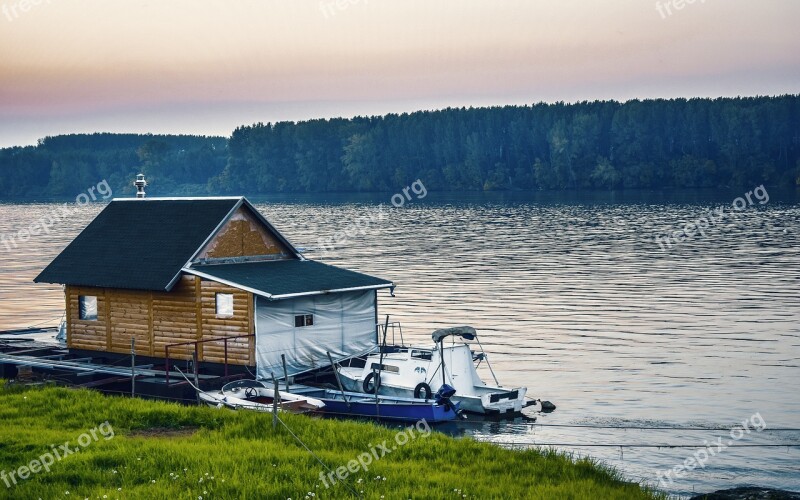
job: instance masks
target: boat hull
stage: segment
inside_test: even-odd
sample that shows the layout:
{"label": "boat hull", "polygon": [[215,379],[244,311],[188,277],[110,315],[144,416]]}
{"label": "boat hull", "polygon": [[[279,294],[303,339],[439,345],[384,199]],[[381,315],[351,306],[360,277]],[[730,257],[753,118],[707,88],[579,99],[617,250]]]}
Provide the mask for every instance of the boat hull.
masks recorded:
{"label": "boat hull", "polygon": [[374,396],[356,392],[345,392],[344,396],[338,391],[302,386],[293,386],[289,388],[294,394],[307,395],[324,402],[325,406],[320,411],[329,415],[372,418],[402,422],[417,422],[423,420],[429,423],[435,423],[451,421],[457,418],[461,406],[455,401],[454,405],[438,404],[433,401],[426,402],[418,399],[393,397],[380,395],[376,404]]}
{"label": "boat hull", "polygon": [[[510,389],[495,387],[482,386],[474,389],[484,393],[475,395],[458,393],[451,397],[452,401],[460,404],[460,409],[466,412],[487,415],[497,415],[519,413],[525,406],[526,387]],[[344,387],[348,391],[363,393],[363,381],[361,370],[339,369],[340,378]],[[414,398],[414,388],[398,386],[382,381],[379,388],[379,395],[404,398]]]}
{"label": "boat hull", "polygon": [[[265,412],[272,412],[275,392],[271,389],[256,381],[239,381],[227,385],[218,391],[199,391],[198,395],[201,400],[212,407],[225,407],[237,410],[245,410]],[[323,402],[310,397],[293,394],[289,392],[283,393],[278,393],[278,411],[294,413],[305,413],[317,411],[326,406]]]}

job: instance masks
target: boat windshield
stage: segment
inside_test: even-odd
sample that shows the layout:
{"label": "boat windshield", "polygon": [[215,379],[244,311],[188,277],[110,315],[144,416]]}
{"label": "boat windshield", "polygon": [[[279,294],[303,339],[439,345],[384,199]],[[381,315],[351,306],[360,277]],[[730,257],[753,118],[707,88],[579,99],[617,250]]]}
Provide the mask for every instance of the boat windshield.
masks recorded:
{"label": "boat windshield", "polygon": [[428,350],[411,349],[411,359],[418,359],[430,361],[432,358],[432,351]]}

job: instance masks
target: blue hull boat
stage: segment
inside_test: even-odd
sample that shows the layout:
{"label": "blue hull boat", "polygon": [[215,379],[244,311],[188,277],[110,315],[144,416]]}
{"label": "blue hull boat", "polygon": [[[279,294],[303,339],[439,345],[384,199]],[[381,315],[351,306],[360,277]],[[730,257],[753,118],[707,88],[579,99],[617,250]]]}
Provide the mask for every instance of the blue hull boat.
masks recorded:
{"label": "blue hull boat", "polygon": [[325,406],[318,411],[326,414],[339,416],[362,417],[404,422],[416,422],[424,419],[428,423],[446,422],[456,419],[459,413],[459,403],[453,403],[448,400],[440,401],[395,397],[379,395],[376,402],[375,396],[369,394],[350,392],[300,385],[291,385],[289,391],[293,394],[312,398],[324,402]]}

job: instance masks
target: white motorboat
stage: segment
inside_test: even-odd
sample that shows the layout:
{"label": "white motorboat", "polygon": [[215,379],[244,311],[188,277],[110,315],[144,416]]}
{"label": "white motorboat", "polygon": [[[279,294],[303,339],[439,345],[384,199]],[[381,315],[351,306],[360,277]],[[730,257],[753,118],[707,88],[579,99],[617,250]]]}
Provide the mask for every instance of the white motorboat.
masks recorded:
{"label": "white motorboat", "polygon": [[495,377],[496,386],[487,385],[478,375],[475,361],[489,360],[484,352],[473,355],[469,344],[463,342],[444,347],[444,338],[454,336],[467,340],[477,340],[477,333],[473,327],[464,326],[437,330],[432,335],[435,344],[434,348],[402,347],[382,350],[368,356],[364,367],[339,367],[338,371],[344,388],[349,391],[374,394],[376,386],[379,394],[391,396],[430,399],[443,384],[448,384],[457,390],[451,399],[455,402],[460,402],[461,409],[468,412],[484,414],[495,414],[518,413],[525,405],[526,387],[508,388],[500,386]]}
{"label": "white motorboat", "polygon": [[[257,380],[242,380],[226,384],[220,391],[198,391],[199,398],[210,406],[259,411],[272,412],[275,396],[275,391]],[[279,391],[278,396],[278,410],[293,413],[305,413],[319,410],[326,406],[324,402],[310,397]]]}

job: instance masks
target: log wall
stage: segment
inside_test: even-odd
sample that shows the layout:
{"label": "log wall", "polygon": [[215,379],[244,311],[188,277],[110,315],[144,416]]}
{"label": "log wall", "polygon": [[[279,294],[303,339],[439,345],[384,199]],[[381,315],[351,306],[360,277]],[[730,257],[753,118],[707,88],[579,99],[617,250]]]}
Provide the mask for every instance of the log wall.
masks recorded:
{"label": "log wall", "polygon": [[[65,290],[67,309],[67,344],[69,348],[121,353],[130,353],[131,337],[135,338],[136,354],[160,358],[165,357],[165,346],[201,340],[207,341],[198,345],[198,358],[203,361],[224,363],[225,352],[224,341],[208,341],[215,338],[249,335],[254,333],[252,294],[232,287],[192,276],[183,276],[171,292],[154,292],[67,286]],[[228,341],[228,360],[230,364],[255,365],[254,338],[242,338]],[[97,296],[98,318],[92,321],[79,320],[79,295]],[[216,316],[216,293],[231,293],[234,297],[234,316],[224,318]],[[189,359],[195,348],[194,344],[170,348],[170,359]]]}
{"label": "log wall", "polygon": [[[198,301],[196,292],[197,288],[196,283],[200,279],[193,276],[183,276],[170,292],[157,292],[153,294],[153,355],[164,358],[166,345],[196,341],[200,338],[197,317],[197,307]],[[193,344],[170,348],[170,358],[187,359],[191,358],[194,348]]]}
{"label": "log wall", "polygon": [[[201,287],[202,336],[204,340],[225,337],[233,337],[247,335],[253,331],[252,294],[212,281],[202,280]],[[251,339],[243,338],[227,341],[228,357],[234,356],[238,359],[247,359],[251,365],[255,363],[252,359]],[[216,316],[216,293],[224,293],[233,294],[234,315],[229,318],[221,318]],[[216,362],[223,362],[225,346],[223,341],[210,341],[202,344],[203,354],[204,359]]]}
{"label": "log wall", "polygon": [[[66,286],[68,312],[67,316],[68,336],[68,346],[91,350],[107,350],[108,346],[106,306],[106,298],[102,289]],[[97,305],[98,313],[96,321],[80,320],[79,299],[81,295],[97,296]]]}
{"label": "log wall", "polygon": [[288,255],[291,251],[273,234],[247,209],[241,207],[200,252],[196,258],[200,260],[252,256],[275,256]]}
{"label": "log wall", "polygon": [[[125,291],[110,289],[105,289],[107,312],[107,328],[110,335],[110,344],[107,348],[108,351],[120,353],[130,353],[131,347],[131,338],[135,338],[136,354],[151,356],[151,334],[150,325],[151,303],[151,292]],[[98,303],[98,317],[102,310]]]}

